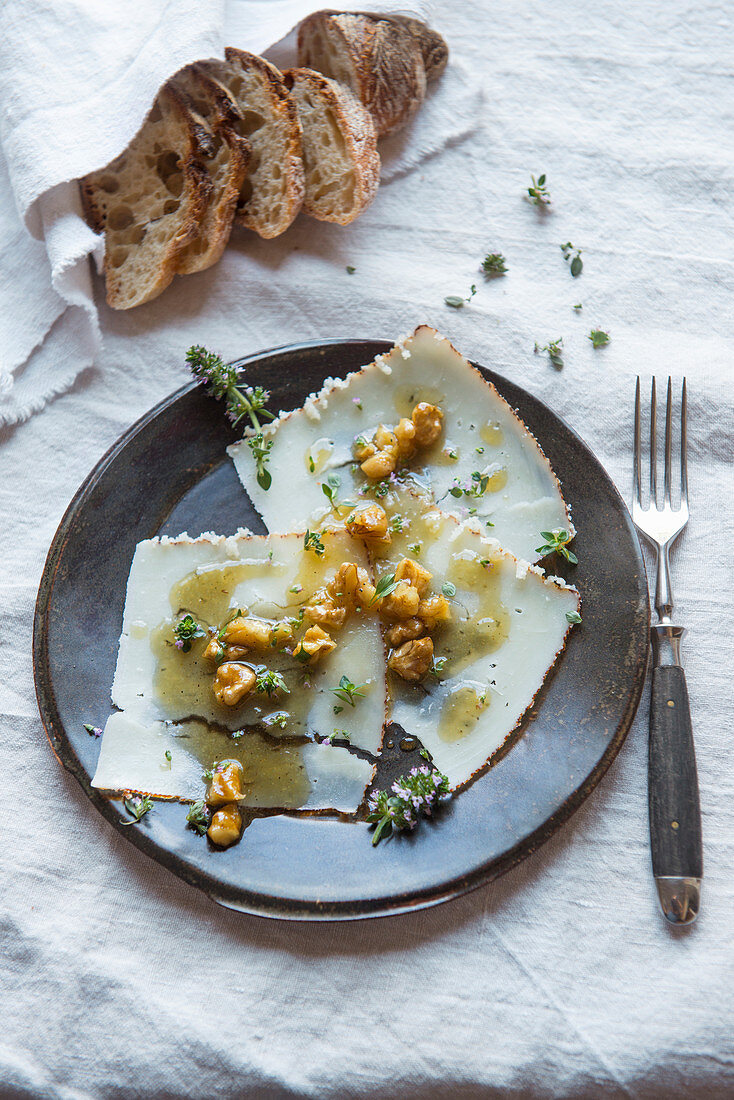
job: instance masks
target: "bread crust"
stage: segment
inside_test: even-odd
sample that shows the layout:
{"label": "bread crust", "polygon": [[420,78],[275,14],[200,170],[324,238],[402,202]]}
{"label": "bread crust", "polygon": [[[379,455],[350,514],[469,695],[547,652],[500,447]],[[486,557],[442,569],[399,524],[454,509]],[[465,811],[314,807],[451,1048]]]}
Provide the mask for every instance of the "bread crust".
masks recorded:
{"label": "bread crust", "polygon": [[[254,76],[266,101],[270,120],[277,128],[283,151],[278,157],[277,164],[281,174],[278,199],[281,211],[275,218],[262,211],[258,212],[254,199],[261,178],[272,162],[269,149],[259,139],[256,131],[250,137],[255,153],[255,165],[250,174],[248,187],[238,202],[235,217],[236,222],[250,229],[267,239],[278,236],[288,228],[300,210],[305,191],[300,128],[297,113],[282,79],[282,73],[273,65],[256,55],[228,46],[225,51],[226,61],[210,60],[200,63],[208,75],[228,87],[228,81],[239,71],[248,76]],[[241,112],[246,116],[248,108],[244,103],[238,103]]]}
{"label": "bread crust", "polygon": [[213,198],[201,221],[197,235],[179,256],[176,268],[178,274],[193,273],[208,268],[219,260],[228,242],[241,189],[251,161],[252,147],[247,139],[238,135],[235,126],[241,115],[233,98],[226,88],[208,76],[201,66],[195,63],[186,67],[174,76],[170,83],[182,93],[195,119],[207,126],[210,154],[204,162],[213,185]]}
{"label": "bread crust", "polygon": [[302,118],[304,158],[306,181],[304,211],[320,220],[346,225],[354,221],[373,200],[379,187],[381,163],[377,147],[377,136],[372,116],[346,87],[311,69],[295,68],[284,72],[283,78],[297,105],[297,92],[303,87],[318,97],[325,110],[331,111],[342,136],[348,157],[352,165],[353,187],[351,191],[351,204],[345,205],[317,199],[313,188],[309,188],[309,173],[307,131],[307,124]]}
{"label": "bread crust", "polygon": [[[114,309],[128,309],[157,297],[172,281],[180,254],[195,237],[212,197],[213,186],[203,162],[210,147],[210,135],[189,109],[180,92],[169,85],[163,85],[144,123],[125,151],[102,170],[92,173],[80,181],[83,205],[93,228],[100,226],[105,230],[105,252],[104,267],[107,303]],[[138,192],[132,195],[125,191],[125,166],[128,160],[145,156],[156,124],[162,119],[165,124],[168,154],[174,158],[176,171],[181,178],[179,197],[172,212],[163,211],[152,219],[145,217],[145,203],[149,199]],[[126,262],[130,259],[140,261],[150,253],[151,268],[135,278]],[[109,224],[120,207],[131,217],[126,226],[119,227]],[[131,225],[142,233],[142,240],[138,241],[120,236]],[[160,241],[145,240],[151,225]],[[116,181],[116,190],[110,193],[109,180]],[[140,179],[136,174],[135,184],[139,189]]]}
{"label": "bread crust", "polygon": [[404,127],[423,102],[426,90],[426,72],[421,45],[410,29],[403,22],[356,13],[326,11],[315,12],[301,23],[298,33],[298,55],[299,67],[315,69],[334,79],[345,81],[374,118],[378,138]]}

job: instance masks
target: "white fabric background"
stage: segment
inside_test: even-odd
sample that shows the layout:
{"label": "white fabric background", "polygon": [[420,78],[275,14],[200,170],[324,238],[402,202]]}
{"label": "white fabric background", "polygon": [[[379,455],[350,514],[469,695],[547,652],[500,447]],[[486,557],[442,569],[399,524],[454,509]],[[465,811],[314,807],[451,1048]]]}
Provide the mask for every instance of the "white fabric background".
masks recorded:
{"label": "white fabric background", "polygon": [[[492,5],[437,4],[436,18],[457,60],[475,71],[487,95],[480,128],[387,185],[361,220],[346,230],[301,219],[276,242],[237,234],[219,266],[176,283],[157,301],[124,315],[99,307],[104,350],[67,392],[26,423],[0,432],[0,572],[4,610],[0,646],[0,772],[3,782],[0,1092],[7,1097],[216,1097],[402,1098],[731,1096],[734,1092],[734,787],[731,764],[733,487],[732,314],[732,26],[727,0],[617,2],[493,0]],[[49,750],[35,707],[30,654],[32,606],[47,547],[70,497],[93,464],[135,418],[184,381],[183,350],[197,340],[232,357],[290,341],[340,335],[390,338],[424,320],[443,329],[462,350],[532,390],[581,433],[628,496],[633,377],[687,373],[690,388],[692,521],[674,556],[674,581],[696,732],[705,843],[705,882],[701,917],[689,931],[671,931],[661,919],[649,866],[646,791],[646,699],[622,753],[590,800],[549,844],[503,879],[457,902],[410,916],[342,926],[278,924],[222,911],[126,843],[93,810]],[[467,292],[487,249],[505,252],[509,276],[480,288],[471,306],[457,313],[442,305],[445,294]],[[530,174],[545,171],[554,202],[546,216],[521,201]],[[15,286],[3,279],[1,321],[21,330],[21,270]],[[572,281],[557,246],[568,238],[584,248],[584,273]],[[567,365],[558,373],[532,347],[563,335]],[[595,353],[585,336],[593,324],[610,330],[610,347]]]}

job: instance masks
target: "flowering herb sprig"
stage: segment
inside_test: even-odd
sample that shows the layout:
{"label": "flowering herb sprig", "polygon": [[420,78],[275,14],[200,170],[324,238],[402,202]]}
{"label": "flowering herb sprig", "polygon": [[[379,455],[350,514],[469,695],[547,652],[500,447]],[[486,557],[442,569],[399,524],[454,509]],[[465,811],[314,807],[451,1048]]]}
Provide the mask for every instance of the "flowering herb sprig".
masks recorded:
{"label": "flowering herb sprig", "polygon": [[603,347],[609,344],[610,340],[609,334],[607,332],[600,330],[592,329],[587,337],[592,343],[593,347],[596,349]]}
{"label": "flowering herb sprig", "polygon": [[212,814],[210,809],[203,800],[198,800],[192,804],[186,816],[186,820],[189,826],[201,836],[206,833],[210,823]]}
{"label": "flowering herb sprig", "polygon": [[486,277],[491,278],[503,275],[507,272],[505,257],[499,253],[490,253],[484,259],[481,264],[481,269]]}
{"label": "flowering herb sprig", "polygon": [[466,496],[479,498],[485,494],[489,483],[489,475],[474,471],[471,476],[471,481],[463,486],[457,481],[448,492],[456,498],[460,498],[462,495]]}
{"label": "flowering herb sprig", "polygon": [[468,297],[464,298],[457,295],[448,295],[444,300],[446,305],[456,309],[463,308],[464,305],[470,303],[477,291],[476,285],[472,284],[469,295]]}
{"label": "flowering herb sprig", "polygon": [[174,629],[175,640],[174,645],[185,653],[190,651],[193,640],[205,637],[206,633],[200,625],[191,614],[186,614],[177,624]]}
{"label": "flowering herb sprig", "polygon": [[531,186],[527,188],[526,200],[532,204],[540,207],[550,205],[551,203],[551,198],[546,186],[546,176],[544,172],[537,179],[531,175]]}
{"label": "flowering herb sprig", "polygon": [[265,490],[269,489],[272,479],[265,467],[273,441],[264,442],[261,427],[261,420],[270,421],[275,419],[275,414],[264,408],[271,395],[262,387],[240,386],[236,367],[223,361],[221,357],[198,345],[190,347],[186,355],[186,361],[193,376],[203,382],[208,393],[218,400],[225,400],[227,418],[235,425],[246,417],[257,434],[248,443],[256,460],[258,484]]}
{"label": "flowering herb sprig", "polygon": [[83,727],[88,733],[91,736],[98,738],[102,736],[103,731],[101,728],[88,723],[84,723]]}
{"label": "flowering herb sprig", "polygon": [[257,692],[266,694],[271,698],[276,692],[281,692],[285,694],[290,694],[290,690],[287,686],[283,677],[280,673],[270,670],[264,670],[257,674],[255,686]]}
{"label": "flowering herb sprig", "polygon": [[578,559],[574,553],[568,549],[568,545],[574,536],[565,529],[555,529],[552,531],[541,531],[541,536],[545,541],[544,545],[536,548],[536,552],[544,556],[554,552],[565,558],[568,562],[575,565],[578,564]]}
{"label": "flowering herb sprig", "polygon": [[570,269],[571,275],[575,278],[579,276],[583,269],[583,262],[581,259],[581,249],[576,248],[570,241],[560,246],[563,253],[564,260],[570,264]]}
{"label": "flowering herb sprig", "polygon": [[366,684],[355,684],[345,675],[341,677],[338,687],[331,689],[332,693],[352,707],[356,707],[356,699],[364,697],[364,693],[361,689],[366,687]]}
{"label": "flowering herb sprig", "polygon": [[123,800],[124,807],[131,816],[134,820],[121,822],[122,825],[130,825],[139,823],[143,816],[149,812],[153,807],[153,801],[148,795],[143,796],[127,797]]}
{"label": "flowering herb sprig", "polygon": [[563,339],[562,337],[543,346],[541,346],[536,342],[534,346],[534,353],[537,354],[544,352],[548,353],[550,360],[554,367],[560,369],[564,366],[563,355]]}
{"label": "flowering herb sprig", "polygon": [[382,837],[391,835],[392,831],[413,830],[421,815],[430,816],[437,802],[449,796],[449,782],[446,775],[423,764],[420,768],[414,768],[405,776],[400,777],[389,790],[384,790],[374,793],[368,800],[368,821],[376,826],[372,841],[373,846],[377,845]]}

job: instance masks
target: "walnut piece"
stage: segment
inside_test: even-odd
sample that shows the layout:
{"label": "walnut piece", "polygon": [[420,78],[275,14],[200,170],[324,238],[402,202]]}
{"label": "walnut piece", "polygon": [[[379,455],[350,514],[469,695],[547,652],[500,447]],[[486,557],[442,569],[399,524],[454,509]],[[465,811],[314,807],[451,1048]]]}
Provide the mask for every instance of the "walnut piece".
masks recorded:
{"label": "walnut piece", "polygon": [[419,619],[414,617],[405,620],[399,621],[394,624],[387,629],[385,636],[388,643],[391,647],[398,647],[407,641],[420,637],[425,632],[425,624]]}
{"label": "walnut piece", "polygon": [[294,656],[302,660],[307,657],[307,663],[315,663],[336,648],[336,643],[331,636],[318,625],[314,625],[307,629],[301,641],[294,651]]}
{"label": "walnut piece", "polygon": [[440,408],[426,402],[419,402],[414,408],[412,414],[412,420],[416,430],[414,439],[419,447],[427,447],[436,442],[441,435],[443,414]]}
{"label": "walnut piece", "polygon": [[417,617],[424,623],[427,630],[432,631],[438,626],[451,620],[451,611],[449,601],[442,595],[435,595],[421,600],[417,612]]}
{"label": "walnut piece", "polygon": [[242,824],[242,818],[238,807],[232,803],[218,810],[214,813],[207,832],[211,841],[219,847],[227,847],[239,840]]}
{"label": "walnut piece", "polygon": [[395,672],[405,680],[411,682],[420,681],[426,674],[431,666],[433,658],[433,642],[429,636],[408,641],[392,651],[388,660],[388,667]]}
{"label": "walnut piece", "polygon": [[432,579],[432,574],[418,563],[411,559],[403,558],[399,563],[395,571],[395,576],[396,580],[404,580],[416,588],[420,596],[423,596],[429,585]]}
{"label": "walnut piece", "polygon": [[418,590],[405,580],[400,580],[393,591],[382,599],[380,606],[380,613],[388,619],[402,620],[415,617],[420,603],[420,596]]}
{"label": "walnut piece", "polygon": [[262,651],[285,645],[292,637],[293,632],[290,624],[286,622],[274,622],[253,618],[237,617],[227,624],[222,636],[225,643]]}
{"label": "walnut piece", "polygon": [[234,662],[225,662],[219,666],[214,678],[213,689],[215,697],[219,703],[228,706],[235,706],[247,695],[252,691],[256,681],[256,674],[252,669],[245,665]]}
{"label": "walnut piece", "polygon": [[372,503],[354,511],[347,519],[345,525],[351,536],[368,540],[385,540],[388,528],[387,514],[378,503]]}
{"label": "walnut piece", "polygon": [[242,784],[243,780],[243,770],[239,761],[231,760],[232,761],[221,762],[214,771],[208,790],[206,800],[209,805],[218,806],[236,801],[243,796]]}

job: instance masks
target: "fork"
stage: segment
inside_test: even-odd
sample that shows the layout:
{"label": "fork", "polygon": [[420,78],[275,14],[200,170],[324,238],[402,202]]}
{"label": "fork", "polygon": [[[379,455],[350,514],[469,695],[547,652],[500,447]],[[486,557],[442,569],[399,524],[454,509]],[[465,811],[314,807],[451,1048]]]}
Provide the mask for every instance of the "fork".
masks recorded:
{"label": "fork", "polygon": [[669,923],[679,925],[693,923],[699,911],[702,874],[702,843],[698,784],[688,694],[679,650],[685,628],[672,624],[673,603],[668,553],[688,521],[687,436],[687,399],[685,378],[682,383],[680,437],[680,506],[673,508],[671,498],[672,464],[672,384],[668,378],[665,424],[663,504],[659,504],[657,488],[656,383],[653,377],[650,408],[649,503],[643,508],[642,491],[640,381],[637,377],[635,407],[632,519],[638,531],[645,536],[656,550],[656,580],[655,605],[659,622],[651,627],[653,662],[649,734],[648,792],[652,866],[662,910]]}

